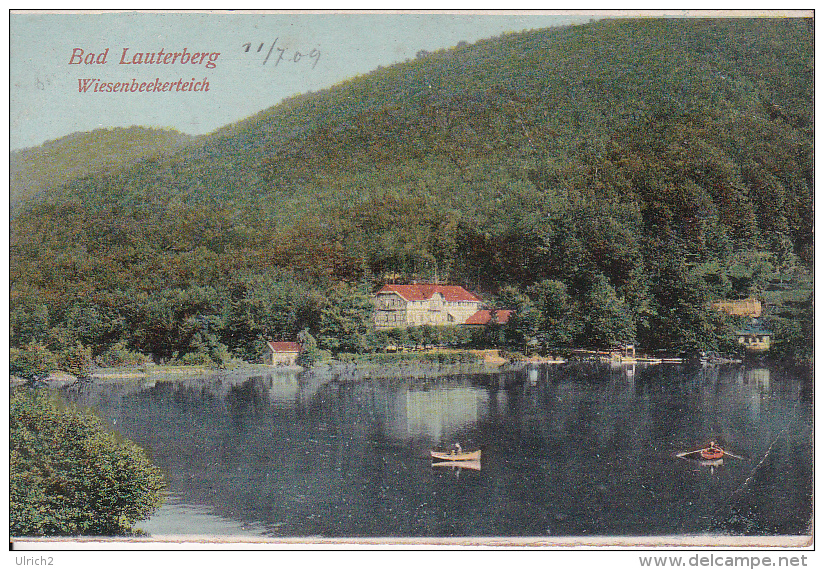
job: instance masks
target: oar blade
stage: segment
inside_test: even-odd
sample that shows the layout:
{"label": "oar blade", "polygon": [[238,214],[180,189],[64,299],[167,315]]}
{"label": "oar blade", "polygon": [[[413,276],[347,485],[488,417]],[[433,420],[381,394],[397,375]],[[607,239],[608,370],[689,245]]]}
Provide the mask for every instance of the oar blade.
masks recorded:
{"label": "oar blade", "polygon": [[676,454],[676,457],[685,457],[693,454],[698,453],[704,450],[704,448],[700,448],[702,449],[692,450],[694,451],[683,452]]}

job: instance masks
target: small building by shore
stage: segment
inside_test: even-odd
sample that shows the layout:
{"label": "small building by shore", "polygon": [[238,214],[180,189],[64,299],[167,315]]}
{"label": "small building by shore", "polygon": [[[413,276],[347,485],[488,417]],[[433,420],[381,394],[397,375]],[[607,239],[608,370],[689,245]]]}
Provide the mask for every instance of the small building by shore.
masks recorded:
{"label": "small building by shore", "polygon": [[295,366],[297,363],[297,359],[303,349],[300,343],[294,342],[278,342],[268,341],[266,347],[263,360],[263,364],[271,366]]}
{"label": "small building by shore", "polygon": [[746,350],[750,352],[762,352],[770,349],[771,343],[772,332],[755,323],[753,325],[740,330],[736,331],[737,343]]}
{"label": "small building by shore", "polygon": [[761,301],[755,298],[748,298],[740,300],[721,300],[713,303],[713,308],[732,316],[749,318],[749,324],[736,331],[737,344],[749,352],[763,352],[770,349],[773,333],[762,326],[762,320],[763,310]]}

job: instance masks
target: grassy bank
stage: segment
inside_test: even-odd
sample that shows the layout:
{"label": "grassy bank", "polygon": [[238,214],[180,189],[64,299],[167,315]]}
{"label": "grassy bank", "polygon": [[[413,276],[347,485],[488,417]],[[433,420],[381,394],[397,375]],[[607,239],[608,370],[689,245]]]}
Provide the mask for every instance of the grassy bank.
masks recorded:
{"label": "grassy bank", "polygon": [[466,364],[483,364],[484,357],[477,351],[460,351],[434,350],[432,351],[386,353],[365,353],[361,354],[347,353],[340,353],[335,360],[340,363],[351,364],[372,364],[387,365],[411,363],[423,363],[447,365]]}

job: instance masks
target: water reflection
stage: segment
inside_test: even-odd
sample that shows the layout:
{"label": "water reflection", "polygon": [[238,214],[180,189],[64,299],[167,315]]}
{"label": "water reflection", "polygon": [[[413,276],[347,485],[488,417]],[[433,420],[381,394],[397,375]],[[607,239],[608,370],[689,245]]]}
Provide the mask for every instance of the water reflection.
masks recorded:
{"label": "water reflection", "polygon": [[[535,366],[498,373],[450,376],[436,379],[390,378],[369,381],[318,374],[275,371],[264,375],[198,380],[85,385],[68,393],[79,402],[93,407],[124,434],[142,445],[164,470],[176,502],[149,522],[163,535],[163,521],[188,521],[188,534],[200,535],[209,523],[201,516],[180,515],[193,512],[271,536],[522,536],[651,535],[717,532],[739,534],[802,534],[808,532],[811,518],[812,441],[811,390],[803,378],[772,367],[742,367],[565,365]],[[432,466],[428,450],[455,442],[484,452],[483,470],[470,465]],[[676,458],[677,452],[702,446],[712,439],[743,458],[708,466]]]}
{"label": "water reflection", "polygon": [[481,463],[478,459],[471,461],[447,461],[433,462],[432,465],[433,470],[445,471],[453,473],[456,479],[460,479],[462,473],[466,473],[477,472],[481,470]]}
{"label": "water reflection", "polygon": [[[445,389],[424,389],[406,388],[404,401],[398,401],[391,413],[396,417],[405,420],[400,436],[404,438],[425,436],[436,441],[451,439],[464,428],[476,424],[483,413],[488,399],[486,391],[470,387],[449,387]],[[402,427],[397,424],[393,424],[393,428]]]}
{"label": "water reflection", "polygon": [[237,521],[216,515],[211,507],[203,505],[192,505],[181,502],[179,497],[172,496],[167,498],[155,516],[150,520],[139,523],[137,527],[144,532],[153,536],[159,536],[190,539],[216,537],[230,537],[240,539],[245,539],[265,536],[267,532],[265,528],[258,524]]}

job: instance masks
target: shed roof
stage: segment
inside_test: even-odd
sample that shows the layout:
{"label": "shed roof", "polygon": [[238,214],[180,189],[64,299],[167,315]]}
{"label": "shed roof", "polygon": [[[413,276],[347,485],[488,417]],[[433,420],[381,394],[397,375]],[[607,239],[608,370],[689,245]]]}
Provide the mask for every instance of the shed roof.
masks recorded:
{"label": "shed roof", "polygon": [[454,286],[430,284],[411,284],[405,285],[387,284],[378,291],[378,294],[385,293],[396,293],[408,301],[420,301],[430,299],[436,293],[440,293],[444,297],[446,301],[468,301],[481,302],[481,299],[460,286]]}
{"label": "shed roof", "polygon": [[773,333],[769,330],[761,328],[745,328],[736,331],[736,335],[762,335],[771,336]]}
{"label": "shed roof", "polygon": [[270,341],[266,343],[272,351],[276,353],[299,353],[302,351],[302,347],[299,343],[295,342],[274,342]]}

